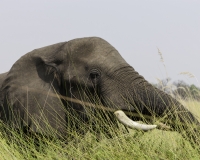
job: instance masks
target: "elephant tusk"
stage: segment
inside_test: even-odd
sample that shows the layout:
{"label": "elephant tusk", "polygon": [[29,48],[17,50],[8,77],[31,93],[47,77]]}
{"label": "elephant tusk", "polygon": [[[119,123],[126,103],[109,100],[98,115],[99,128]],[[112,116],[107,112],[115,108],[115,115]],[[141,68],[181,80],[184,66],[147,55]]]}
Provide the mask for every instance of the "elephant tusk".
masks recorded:
{"label": "elephant tusk", "polygon": [[153,129],[157,127],[157,125],[153,125],[141,124],[134,121],[127,117],[125,113],[123,111],[119,110],[118,110],[114,112],[115,115],[120,122],[125,125],[129,127],[130,128],[134,128],[136,129],[145,131]]}

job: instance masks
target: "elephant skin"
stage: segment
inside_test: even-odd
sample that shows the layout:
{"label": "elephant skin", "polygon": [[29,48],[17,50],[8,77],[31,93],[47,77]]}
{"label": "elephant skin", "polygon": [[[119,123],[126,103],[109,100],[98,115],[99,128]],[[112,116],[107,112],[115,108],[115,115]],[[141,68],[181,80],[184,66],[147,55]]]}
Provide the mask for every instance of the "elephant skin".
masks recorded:
{"label": "elephant skin", "polygon": [[5,79],[8,72],[0,74],[0,88],[4,80]]}
{"label": "elephant skin", "polygon": [[133,113],[139,113],[145,115],[162,117],[167,123],[169,119],[173,122],[169,124],[175,127],[175,120],[179,119],[182,125],[187,127],[186,123],[200,125],[195,116],[176,100],[169,95],[154,87],[149,83],[124,60],[115,48],[106,41],[97,37],[89,37],[87,38],[80,38],[65,42],[55,44],[34,50],[26,54],[16,61],[9,72],[0,75],[0,118],[3,122],[7,123],[16,128],[22,128],[26,127],[33,132],[46,133],[49,126],[61,133],[65,133],[67,126],[67,116],[66,112],[69,108],[69,103],[73,110],[77,111],[78,115],[82,121],[88,122],[88,115],[84,107],[80,104],[70,100],[64,101],[60,98],[62,96],[87,102],[89,96],[89,99],[96,99],[100,100],[102,105],[111,110],[115,111],[119,110],[126,111]]}

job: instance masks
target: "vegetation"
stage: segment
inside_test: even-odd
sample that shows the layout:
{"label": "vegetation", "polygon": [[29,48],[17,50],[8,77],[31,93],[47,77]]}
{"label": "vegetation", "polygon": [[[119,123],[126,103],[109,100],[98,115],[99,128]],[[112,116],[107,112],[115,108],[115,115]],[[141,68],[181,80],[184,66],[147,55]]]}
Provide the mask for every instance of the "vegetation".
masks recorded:
{"label": "vegetation", "polygon": [[[60,139],[53,137],[45,137],[41,135],[36,136],[26,135],[20,132],[15,131],[1,124],[0,142],[0,160],[23,159],[45,159],[49,160],[66,159],[115,159],[113,160],[122,159],[199,159],[200,155],[199,144],[188,137],[183,138],[181,134],[175,131],[167,131],[156,129],[146,132],[128,129],[128,130],[121,124],[118,123],[119,127],[116,127],[115,122],[108,121],[110,117],[101,117],[102,113],[91,117],[93,123],[86,124],[73,117],[70,117],[77,122],[72,121],[72,123],[67,136]],[[195,115],[200,117],[200,102],[193,99],[186,99],[188,100],[180,99],[184,106],[188,106],[189,108]],[[79,131],[72,126],[77,126],[77,123],[79,124]],[[92,125],[96,126],[94,131]],[[54,135],[53,130],[51,135]]]}
{"label": "vegetation", "polygon": [[[51,132],[52,137],[45,137],[45,135],[27,135],[19,131],[16,131],[1,123],[0,124],[0,160],[30,160],[34,159],[49,160],[67,160],[65,159],[74,160],[84,159],[115,160],[129,160],[136,159],[140,160],[147,159],[159,160],[170,159],[187,160],[185,159],[195,160],[200,159],[200,142],[196,141],[194,137],[198,137],[198,132],[193,132],[192,138],[190,137],[184,136],[175,130],[172,131],[156,129],[146,132],[128,129],[118,122],[116,121],[112,122],[109,118],[114,119],[112,115],[102,117],[103,114],[97,114],[91,113],[91,115],[89,123],[85,123],[69,113],[68,117],[71,124],[69,124],[68,133],[66,137],[56,138],[55,133],[52,129]],[[176,98],[193,113],[198,119],[200,122],[200,97],[199,88],[193,85],[188,85],[181,81],[173,83],[173,87],[167,83],[171,80],[169,79],[160,81],[155,86],[173,96]],[[161,57],[162,62],[163,60],[161,52],[159,50],[159,54]],[[184,129],[178,129],[184,134]],[[87,112],[91,112],[89,108]],[[194,128],[191,125],[191,130]]]}
{"label": "vegetation", "polygon": [[195,100],[200,101],[200,88],[193,84],[190,85],[183,81],[182,80],[176,81],[172,83],[170,78],[165,78],[167,79],[159,80],[158,79],[158,83],[154,84],[153,85],[159,89],[169,94],[178,99],[183,99],[187,100],[191,99],[191,98]]}

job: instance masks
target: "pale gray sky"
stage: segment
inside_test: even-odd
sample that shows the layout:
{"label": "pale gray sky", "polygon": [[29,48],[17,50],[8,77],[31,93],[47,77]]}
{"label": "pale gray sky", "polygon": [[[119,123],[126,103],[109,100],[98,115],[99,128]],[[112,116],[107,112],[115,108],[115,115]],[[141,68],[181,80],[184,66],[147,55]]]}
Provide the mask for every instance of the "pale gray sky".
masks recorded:
{"label": "pale gray sky", "polygon": [[[62,1],[60,0],[34,0],[30,1],[20,0],[0,0],[0,73],[8,71],[14,62],[23,55],[33,49],[56,43],[82,37],[97,36],[106,40],[116,48],[130,65],[131,65],[150,82],[156,82],[156,78],[162,79],[168,76],[174,80],[181,79],[189,83],[194,83],[199,85],[195,78],[188,78],[188,76],[180,75],[181,72],[192,72],[200,82],[200,75],[199,71],[200,65],[200,0],[194,0],[120,0],[69,0]],[[162,53],[166,68],[165,70],[158,54],[158,48]]]}

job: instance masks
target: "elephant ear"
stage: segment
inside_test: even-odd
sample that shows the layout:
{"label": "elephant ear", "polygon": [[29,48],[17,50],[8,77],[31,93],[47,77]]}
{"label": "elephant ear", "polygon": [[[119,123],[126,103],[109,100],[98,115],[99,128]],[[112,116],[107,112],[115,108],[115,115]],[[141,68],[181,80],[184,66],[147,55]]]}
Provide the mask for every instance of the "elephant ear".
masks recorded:
{"label": "elephant ear", "polygon": [[52,58],[46,57],[45,58],[41,57],[37,57],[36,64],[35,63],[37,73],[39,77],[43,83],[54,83],[54,88],[56,82],[58,87],[59,86],[61,85],[61,74],[60,65],[62,65],[62,60],[57,59],[56,57]]}
{"label": "elephant ear", "polygon": [[28,127],[30,131],[38,132],[42,132],[49,133],[49,127],[61,132],[65,129],[65,110],[59,97],[60,83],[60,72],[59,68],[62,62],[63,53],[62,48],[66,43],[57,44],[34,50],[30,52],[23,56],[16,62],[8,73],[2,85],[1,92],[1,101],[3,98],[3,104],[1,107],[1,112],[4,112],[4,117],[0,118],[5,121],[12,123],[12,125],[18,128],[21,127]]}

